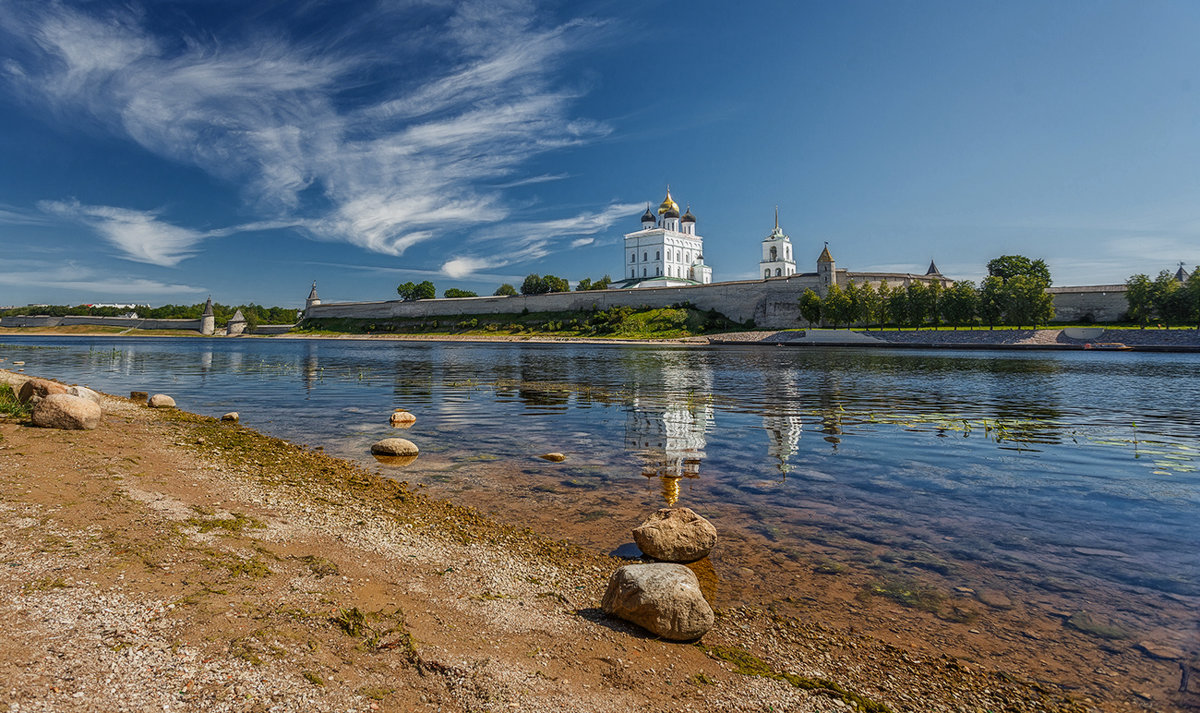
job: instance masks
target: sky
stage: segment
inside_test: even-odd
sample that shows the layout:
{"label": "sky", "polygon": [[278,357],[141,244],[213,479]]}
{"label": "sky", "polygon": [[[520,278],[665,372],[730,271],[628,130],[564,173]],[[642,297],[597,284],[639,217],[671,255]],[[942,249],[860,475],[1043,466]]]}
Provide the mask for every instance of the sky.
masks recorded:
{"label": "sky", "polygon": [[1189,0],[824,1],[730,2],[478,0],[474,1],[0,0],[0,303],[196,303],[210,294],[216,302],[300,306],[314,280],[324,301],[391,299],[399,282],[424,280],[485,294],[534,272],[571,280],[623,274],[622,234],[637,230],[646,204],[658,205],[667,191],[693,211],[715,280],[754,279],[776,207],[803,271],[811,271],[825,241],[841,269],[923,273],[932,258],[947,277],[979,280],[990,258],[1014,253],[1047,260],[1055,285],[1104,284],[1200,262],[1200,3]]}

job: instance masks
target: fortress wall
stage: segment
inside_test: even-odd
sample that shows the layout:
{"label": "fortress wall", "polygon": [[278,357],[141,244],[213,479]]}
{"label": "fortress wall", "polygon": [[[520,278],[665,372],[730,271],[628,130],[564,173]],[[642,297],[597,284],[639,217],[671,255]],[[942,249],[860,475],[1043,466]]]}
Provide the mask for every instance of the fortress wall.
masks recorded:
{"label": "fortress wall", "polygon": [[200,331],[201,320],[174,319],[140,319],[119,317],[71,316],[56,317],[43,315],[31,316],[7,316],[0,318],[0,327],[48,327],[72,325],[111,326],[126,328],[178,330]]}
{"label": "fortress wall", "polygon": [[[422,300],[414,302],[395,301],[330,303],[313,306],[305,313],[308,318],[353,318],[386,320],[392,318],[454,318],[466,315],[514,314],[527,309],[531,312],[542,312],[602,310],[614,307],[663,307],[686,302],[702,310],[714,310],[735,321],[743,322],[753,319],[756,327],[768,329],[800,328],[806,325],[799,314],[799,298],[805,290],[818,288],[816,275],[800,274],[794,276],[748,281],[726,282],[684,287],[639,288],[557,293],[532,296],[488,297]],[[1127,310],[1124,285],[1099,285],[1095,286],[1049,288],[1055,302],[1055,321],[1084,321],[1107,322],[1119,320]],[[885,277],[893,287],[923,276],[893,274],[883,275],[849,273],[858,281],[878,282],[878,277]]]}
{"label": "fortress wall", "polygon": [[647,306],[657,308],[687,302],[702,310],[716,310],[732,320],[743,322],[753,319],[757,326],[768,328],[800,327],[798,301],[805,289],[816,286],[812,276],[792,276],[762,280],[718,283],[683,287],[640,288],[554,293],[531,296],[487,297],[422,300],[414,302],[397,301],[332,303],[311,306],[305,316],[309,318],[358,318],[365,319],[457,317],[463,315],[479,315],[520,313],[527,309],[531,312],[553,312]]}
{"label": "fortress wall", "polygon": [[1062,322],[1112,322],[1121,320],[1128,310],[1128,304],[1125,297],[1126,285],[1097,285],[1078,287],[1052,287],[1046,291],[1053,295],[1055,310],[1054,320]]}
{"label": "fortress wall", "polygon": [[58,326],[61,322],[62,318],[42,315],[31,315],[29,316],[10,316],[0,317],[0,327],[47,327]]}

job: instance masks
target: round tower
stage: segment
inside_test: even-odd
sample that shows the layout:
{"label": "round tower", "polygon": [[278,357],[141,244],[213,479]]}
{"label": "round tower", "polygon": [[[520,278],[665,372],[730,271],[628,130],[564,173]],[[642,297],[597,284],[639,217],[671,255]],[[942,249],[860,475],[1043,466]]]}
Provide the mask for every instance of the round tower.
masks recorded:
{"label": "round tower", "polygon": [[201,327],[200,331],[202,335],[213,335],[215,331],[215,318],[211,296],[207,300],[201,318]]}
{"label": "round tower", "polygon": [[322,304],[317,292],[316,282],[314,281],[306,302],[305,312],[307,317],[308,312],[312,307]]}

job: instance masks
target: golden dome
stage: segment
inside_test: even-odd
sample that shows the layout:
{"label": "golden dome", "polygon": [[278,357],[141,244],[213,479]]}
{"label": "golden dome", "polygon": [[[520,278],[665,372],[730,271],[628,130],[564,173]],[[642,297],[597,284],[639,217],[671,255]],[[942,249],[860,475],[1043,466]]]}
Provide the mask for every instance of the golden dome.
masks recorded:
{"label": "golden dome", "polygon": [[658,208],[658,212],[660,215],[673,213],[673,217],[678,217],[679,213],[679,209],[678,205],[672,198],[668,187],[666,196]]}

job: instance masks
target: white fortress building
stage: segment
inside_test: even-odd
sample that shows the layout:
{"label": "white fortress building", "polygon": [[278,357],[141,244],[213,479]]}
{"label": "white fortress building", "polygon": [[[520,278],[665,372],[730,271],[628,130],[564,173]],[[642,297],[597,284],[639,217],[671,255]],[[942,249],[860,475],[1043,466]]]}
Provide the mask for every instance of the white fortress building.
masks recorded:
{"label": "white fortress building", "polygon": [[648,205],[641,219],[643,229],[624,235],[626,262],[623,272],[624,280],[612,284],[613,288],[648,287],[675,287],[712,283],[712,269],[703,262],[703,239],[696,231],[696,219],[689,208],[681,215],[668,187],[666,197],[660,205],[657,218]]}

